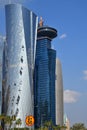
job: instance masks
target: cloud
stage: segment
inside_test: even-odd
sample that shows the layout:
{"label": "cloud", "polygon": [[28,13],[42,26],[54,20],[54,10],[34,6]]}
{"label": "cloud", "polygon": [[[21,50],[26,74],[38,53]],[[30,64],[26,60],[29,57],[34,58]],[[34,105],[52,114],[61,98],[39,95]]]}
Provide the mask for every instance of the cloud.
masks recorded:
{"label": "cloud", "polygon": [[73,103],[77,102],[80,95],[81,94],[77,92],[72,90],[65,90],[64,93],[64,103]]}
{"label": "cloud", "polygon": [[63,33],[65,34],[63,34],[58,38],[61,39],[65,39],[67,36],[67,34]]}
{"label": "cloud", "polygon": [[83,77],[84,80],[87,80],[87,70],[84,70],[83,73],[84,76]]}

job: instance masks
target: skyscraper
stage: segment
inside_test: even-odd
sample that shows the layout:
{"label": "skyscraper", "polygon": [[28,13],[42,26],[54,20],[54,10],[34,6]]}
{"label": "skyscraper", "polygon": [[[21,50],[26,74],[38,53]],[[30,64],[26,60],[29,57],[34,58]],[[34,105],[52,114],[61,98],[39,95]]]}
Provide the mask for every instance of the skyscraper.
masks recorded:
{"label": "skyscraper", "polygon": [[2,112],[2,87],[3,83],[2,85],[3,81],[2,83],[3,79],[3,52],[4,44],[4,40],[2,36],[0,36],[0,115]]}
{"label": "skyscraper", "polygon": [[56,60],[56,83],[55,88],[57,89],[55,89],[56,103],[56,125],[61,125],[62,127],[63,123],[63,85],[62,72],[61,64],[59,59],[57,57]]}
{"label": "skyscraper", "polygon": [[33,115],[33,73],[35,61],[36,42],[37,34],[38,17],[31,11],[30,11],[21,5],[17,4],[8,4],[10,5],[6,5],[5,9],[6,19],[6,36],[5,53],[5,61],[4,61],[6,65],[4,69],[5,69],[5,73],[4,78],[5,82],[4,105],[4,111],[8,116],[16,115],[16,118],[20,118],[22,122],[21,126],[19,127],[26,127],[25,120],[26,116],[31,115]]}
{"label": "skyscraper", "polygon": [[57,30],[51,27],[45,26],[43,24],[42,18],[41,18],[37,32],[37,38],[36,55],[35,67],[34,80],[34,106],[35,122],[36,120],[35,126],[38,127],[42,125],[46,121],[52,120],[52,121],[55,125],[55,75],[56,57],[56,51],[51,48],[51,43],[52,39],[56,37],[57,35]]}

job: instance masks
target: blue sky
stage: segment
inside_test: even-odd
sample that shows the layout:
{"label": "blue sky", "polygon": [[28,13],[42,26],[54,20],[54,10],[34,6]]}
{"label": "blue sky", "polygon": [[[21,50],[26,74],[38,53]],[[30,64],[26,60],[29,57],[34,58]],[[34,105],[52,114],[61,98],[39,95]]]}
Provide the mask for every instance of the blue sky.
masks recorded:
{"label": "blue sky", "polygon": [[[62,68],[63,79],[64,91],[64,109],[70,121],[71,125],[75,123],[82,122],[87,126],[87,55],[87,6],[87,0],[24,0],[24,5],[29,9],[36,13],[39,17],[42,16],[45,24],[55,28],[58,30],[58,37],[53,40],[52,45],[56,50],[57,52],[57,57],[61,60]],[[0,7],[0,34],[5,34],[5,24],[3,16],[3,9],[4,8]]]}

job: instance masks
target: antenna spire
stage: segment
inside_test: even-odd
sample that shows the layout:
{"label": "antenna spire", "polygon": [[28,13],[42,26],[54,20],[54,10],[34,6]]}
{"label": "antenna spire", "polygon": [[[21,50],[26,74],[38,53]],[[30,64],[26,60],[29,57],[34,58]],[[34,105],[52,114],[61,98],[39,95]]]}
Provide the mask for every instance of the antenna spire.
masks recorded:
{"label": "antenna spire", "polygon": [[40,16],[39,27],[42,27],[43,25],[43,21],[42,16],[41,18]]}

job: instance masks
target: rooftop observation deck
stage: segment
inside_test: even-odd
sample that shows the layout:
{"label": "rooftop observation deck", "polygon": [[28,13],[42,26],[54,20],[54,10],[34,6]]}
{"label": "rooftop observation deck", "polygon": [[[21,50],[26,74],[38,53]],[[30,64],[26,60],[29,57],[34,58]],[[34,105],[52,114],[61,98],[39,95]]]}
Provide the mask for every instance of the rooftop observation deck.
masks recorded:
{"label": "rooftop observation deck", "polygon": [[51,39],[55,38],[57,35],[57,30],[53,28],[48,26],[44,26],[43,23],[42,16],[40,19],[39,26],[37,32],[37,36],[38,38],[43,37],[47,37]]}
{"label": "rooftop observation deck", "polygon": [[51,27],[45,26],[41,26],[43,27],[38,27],[37,33],[37,37],[48,37],[52,39],[56,37],[57,35],[57,30]]}

